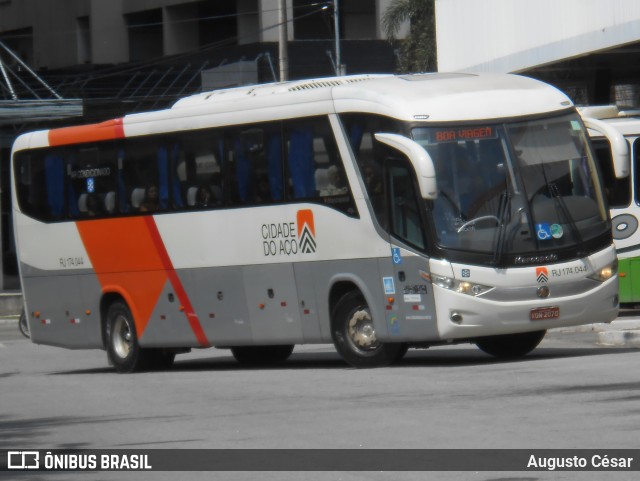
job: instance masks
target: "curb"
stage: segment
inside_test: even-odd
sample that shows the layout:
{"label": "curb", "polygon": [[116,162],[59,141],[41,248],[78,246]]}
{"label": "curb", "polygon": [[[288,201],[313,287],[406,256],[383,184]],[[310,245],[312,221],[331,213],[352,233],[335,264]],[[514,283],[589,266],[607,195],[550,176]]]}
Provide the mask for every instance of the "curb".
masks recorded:
{"label": "curb", "polygon": [[599,325],[597,331],[597,345],[613,347],[640,347],[640,320],[637,316],[637,311],[621,311],[621,317],[609,324]]}
{"label": "curb", "polygon": [[10,318],[14,316],[19,316],[23,309],[23,303],[22,294],[19,292],[0,292],[0,318]]}
{"label": "curb", "polygon": [[618,331],[604,331],[598,333],[598,344],[605,346],[640,347],[640,330],[620,330]]}
{"label": "curb", "polygon": [[590,333],[595,334],[595,345],[611,347],[640,347],[640,317],[634,316],[637,312],[632,313],[624,313],[619,318],[608,324],[603,323],[582,325],[571,327],[558,328],[551,330],[560,333]]}

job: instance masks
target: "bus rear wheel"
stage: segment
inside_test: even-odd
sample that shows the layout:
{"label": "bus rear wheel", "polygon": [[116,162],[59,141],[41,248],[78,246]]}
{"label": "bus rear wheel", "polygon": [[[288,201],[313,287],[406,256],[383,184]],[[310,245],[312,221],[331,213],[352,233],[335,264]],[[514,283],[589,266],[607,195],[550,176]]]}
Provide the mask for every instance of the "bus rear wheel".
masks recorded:
{"label": "bus rear wheel", "polygon": [[335,306],[332,322],[332,336],[336,349],[343,359],[353,367],[362,368],[387,366],[401,359],[406,352],[406,345],[401,343],[382,343],[377,339],[370,310],[362,294],[357,291],[352,291],[341,298]]}
{"label": "bus rear wheel", "polygon": [[231,351],[235,359],[240,363],[250,365],[274,364],[286,361],[292,353],[295,345],[273,345],[271,346],[240,346],[232,347]]}
{"label": "bus rear wheel", "polygon": [[154,356],[154,352],[150,350],[144,349],[139,346],[133,317],[127,305],[121,301],[116,301],[110,305],[107,314],[107,353],[110,360],[117,372],[122,373],[128,373],[142,370],[148,368]]}
{"label": "bus rear wheel", "polygon": [[500,358],[515,358],[522,357],[529,353],[537,347],[546,334],[546,330],[537,331],[513,334],[493,336],[477,339],[476,342],[477,347],[487,354]]}

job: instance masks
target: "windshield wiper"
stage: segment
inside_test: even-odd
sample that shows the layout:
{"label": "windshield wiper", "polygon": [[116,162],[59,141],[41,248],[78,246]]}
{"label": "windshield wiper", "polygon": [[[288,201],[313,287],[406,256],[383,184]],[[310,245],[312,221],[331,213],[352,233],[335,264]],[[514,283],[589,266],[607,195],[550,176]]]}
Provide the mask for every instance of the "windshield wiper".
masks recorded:
{"label": "windshield wiper", "polygon": [[492,264],[499,267],[502,266],[504,249],[506,236],[507,215],[510,210],[511,201],[512,195],[506,190],[500,194],[497,216],[499,221],[498,231],[496,241],[496,246],[493,259]]}
{"label": "windshield wiper", "polygon": [[563,197],[560,193],[560,191],[556,183],[553,182],[548,184],[549,192],[562,213],[574,236],[578,243],[577,257],[582,257],[585,253],[582,249],[584,245],[582,236],[569,210]]}

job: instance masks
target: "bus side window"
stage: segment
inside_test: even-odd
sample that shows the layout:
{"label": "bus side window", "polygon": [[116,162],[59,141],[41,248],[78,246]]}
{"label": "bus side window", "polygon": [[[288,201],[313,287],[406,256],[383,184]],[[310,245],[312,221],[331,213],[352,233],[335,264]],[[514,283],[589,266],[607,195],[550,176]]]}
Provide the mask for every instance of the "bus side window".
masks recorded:
{"label": "bus side window", "polygon": [[316,190],[315,171],[316,167],[314,159],[313,142],[313,134],[311,129],[308,125],[298,126],[292,126],[288,129],[288,160],[289,178],[294,199],[306,199],[315,197]]}
{"label": "bus side window", "polygon": [[217,129],[209,129],[180,135],[179,141],[179,149],[174,155],[174,192],[180,191],[184,197],[183,207],[190,209],[206,209],[215,208],[223,205],[224,197],[224,185],[222,177],[222,173],[225,166],[225,157],[224,142],[222,132]]}
{"label": "bus side window", "polygon": [[365,114],[342,114],[340,118],[344,126],[347,137],[361,175],[365,190],[370,200],[373,211],[378,222],[384,229],[388,228],[388,216],[385,201],[385,191],[384,164],[385,158],[389,155],[389,151],[385,146],[374,140],[374,134],[382,132],[397,133],[401,132],[400,124],[395,120],[380,116]]}
{"label": "bus side window", "polygon": [[252,150],[252,146],[240,137],[236,137],[234,142],[235,164],[236,168],[235,171],[238,200],[240,204],[249,204],[251,199],[250,193],[252,177],[251,162]]}
{"label": "bus side window", "polygon": [[267,204],[279,201],[283,199],[282,150],[281,129],[279,124],[266,124],[243,131],[244,143],[248,148],[247,154],[251,168],[251,174],[249,184],[250,196],[253,204]]}
{"label": "bus side window", "polygon": [[64,158],[61,154],[52,152],[46,155],[44,159],[45,181],[46,197],[47,201],[48,217],[53,220],[58,220],[63,218],[65,211],[64,181],[65,173]]}
{"label": "bus side window", "polygon": [[186,195],[183,190],[178,173],[178,168],[182,151],[182,147],[178,141],[172,140],[166,148],[168,157],[166,170],[168,189],[168,206],[173,210],[179,210],[185,207],[185,199]]}
{"label": "bus side window", "polygon": [[160,201],[159,178],[159,165],[155,143],[147,141],[133,141],[128,144],[125,150],[125,155],[126,161],[123,165],[126,188],[128,193],[128,201],[131,206],[133,211],[144,212],[158,211],[161,207]]}
{"label": "bus side window", "polygon": [[228,139],[229,153],[228,151],[229,164],[226,169],[225,177],[232,190],[232,203],[244,206],[270,204],[281,201],[283,197],[282,150],[281,129],[279,123],[267,123],[263,124],[248,125],[241,129],[234,129],[229,132]]}
{"label": "bus side window", "polygon": [[[640,172],[640,139],[636,139],[633,143],[631,150],[632,173],[628,178],[629,179],[633,178],[635,187],[635,201],[637,205],[640,205],[640,175],[637,174]],[[620,184],[626,179],[617,179]]]}
{"label": "bus side window", "polygon": [[388,166],[390,199],[391,228],[392,234],[414,246],[423,249],[425,248],[424,233],[423,231],[417,194],[415,187],[415,183],[412,176],[412,169],[407,166],[405,162],[390,159]]}
{"label": "bus side window", "polygon": [[19,173],[17,189],[18,201],[22,210],[30,216],[40,220],[51,220],[50,211],[47,205],[46,176],[44,166],[44,156],[42,152],[34,151],[29,152],[20,152],[16,154],[16,169]]}
{"label": "bus side window", "polygon": [[104,143],[102,144],[87,144],[70,147],[67,156],[67,177],[66,181],[69,199],[68,208],[70,218],[81,218],[98,217],[113,214],[115,210],[115,193],[117,182],[117,152],[113,143]]}
{"label": "bus side window", "polygon": [[[594,149],[603,179],[603,183],[608,203],[610,207],[626,207],[630,205],[631,201],[631,192],[630,177],[621,179],[617,179],[613,170],[613,166],[610,147],[608,141],[604,140],[593,140]],[[636,203],[640,203],[640,199],[636,198]],[[636,163],[635,168],[639,167],[635,158]]]}
{"label": "bus side window", "polygon": [[289,187],[289,198],[323,204],[352,216],[357,216],[357,212],[349,186],[342,161],[339,155],[335,140],[327,119],[322,117],[290,121],[285,125],[287,182]]}
{"label": "bus side window", "polygon": [[[267,173],[260,179],[259,194],[267,201],[282,201],[284,194],[283,184],[282,159],[282,142],[281,129],[279,129],[267,133],[265,149],[266,149],[266,164],[263,168]],[[268,194],[266,193],[268,188]]]}
{"label": "bus side window", "polygon": [[130,212],[130,205],[127,193],[127,187],[124,168],[125,156],[125,151],[122,145],[118,144],[116,147],[116,166],[117,170],[116,177],[116,182],[115,203],[114,212],[117,212],[122,215]]}
{"label": "bus side window", "polygon": [[165,211],[170,208],[180,208],[184,206],[181,189],[176,175],[175,158],[180,147],[171,141],[167,141],[157,147],[156,155],[158,167],[158,196],[159,210]]}

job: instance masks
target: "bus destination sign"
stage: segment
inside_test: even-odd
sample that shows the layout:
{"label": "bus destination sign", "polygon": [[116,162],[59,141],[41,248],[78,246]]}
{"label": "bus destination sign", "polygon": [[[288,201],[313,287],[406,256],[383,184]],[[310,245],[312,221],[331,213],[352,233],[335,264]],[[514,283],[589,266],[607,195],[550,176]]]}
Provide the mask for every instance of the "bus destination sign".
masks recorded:
{"label": "bus destination sign", "polygon": [[434,138],[435,142],[450,142],[463,141],[478,140],[492,138],[496,138],[496,132],[494,128],[490,126],[481,126],[483,127],[463,128],[456,128],[438,129],[434,130]]}

